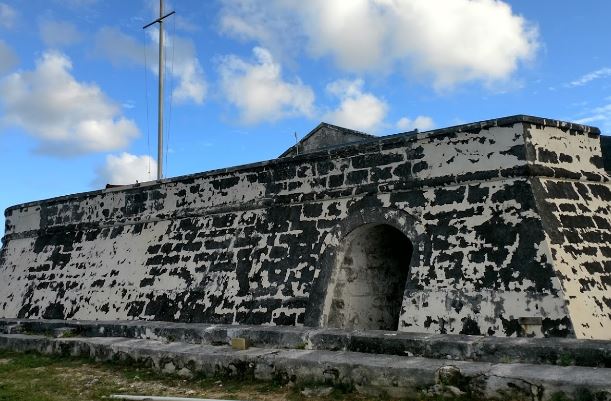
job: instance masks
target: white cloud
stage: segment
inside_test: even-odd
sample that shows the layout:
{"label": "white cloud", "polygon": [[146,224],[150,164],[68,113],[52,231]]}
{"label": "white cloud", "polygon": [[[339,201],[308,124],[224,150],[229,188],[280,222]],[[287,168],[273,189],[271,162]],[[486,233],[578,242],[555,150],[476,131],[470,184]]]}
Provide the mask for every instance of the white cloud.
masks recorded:
{"label": "white cloud", "polygon": [[272,121],[289,116],[310,116],[313,112],[314,94],[311,88],[305,85],[297,78],[293,83],[283,80],[280,65],[274,61],[269,51],[263,48],[257,47],[253,49],[256,62],[250,63],[234,55],[227,56],[222,59],[219,68],[221,79],[221,87],[228,101],[237,107],[240,113],[241,120],[246,123],[254,123],[264,121]]}
{"label": "white cloud", "polygon": [[[94,54],[98,56],[104,57],[109,60],[115,66],[144,65],[144,49],[142,44],[132,37],[115,28],[107,27],[102,27],[96,34],[94,42]],[[153,50],[147,52],[149,53]]]}
{"label": "white cloud", "polygon": [[285,62],[297,55],[300,50],[297,44],[304,41],[305,37],[298,27],[301,23],[296,13],[289,12],[289,5],[277,0],[268,0],[265,7],[261,7],[259,2],[251,0],[222,0],[222,6],[220,14],[219,27],[221,32],[245,41],[252,40],[262,45],[277,57],[282,57],[281,61]]}
{"label": "white cloud", "polygon": [[181,30],[186,32],[193,33],[197,32],[201,30],[200,26],[188,19],[180,15],[174,15],[176,28],[177,30]]}
{"label": "white cloud", "polygon": [[12,7],[6,3],[0,2],[0,26],[7,29],[11,29],[15,25],[18,15],[17,11]]}
{"label": "white cloud", "polygon": [[590,124],[599,126],[603,132],[603,134],[607,134],[611,133],[611,103],[597,107],[593,108],[585,113],[583,113],[587,116],[575,120],[576,123],[585,124]]}
{"label": "white cloud", "polygon": [[398,69],[431,76],[436,87],[448,87],[460,82],[478,80],[488,83],[509,78],[519,64],[533,57],[538,47],[538,35],[536,27],[520,16],[515,14],[507,3],[497,0],[362,0],[341,1],[315,0],[304,1],[270,0],[261,8],[257,0],[224,0],[221,14],[220,27],[223,32],[245,40],[252,40],[270,48],[288,50],[297,46],[305,46],[314,57],[330,56],[339,67],[348,71],[365,72],[388,71]]}
{"label": "white cloud", "polygon": [[19,61],[17,56],[13,50],[0,38],[0,75],[3,75],[11,70],[17,65]]}
{"label": "white cloud", "polygon": [[42,20],[39,24],[40,35],[43,42],[48,46],[54,47],[57,46],[68,46],[77,43],[82,39],[80,33],[73,24],[64,21]]}
{"label": "white cloud", "polygon": [[434,121],[431,117],[427,116],[418,116],[412,120],[407,117],[403,117],[398,120],[396,124],[396,128],[403,131],[410,131],[416,129],[423,131],[429,130],[435,127]]}
{"label": "white cloud", "polygon": [[340,104],[338,108],[326,114],[323,119],[331,123],[352,129],[366,131],[373,130],[380,127],[387,114],[388,106],[385,102],[369,92],[363,92],[362,88],[364,83],[361,79],[351,81],[347,80],[337,80],[327,85],[327,91],[340,99]]}
{"label": "white cloud", "polygon": [[[145,0],[144,5],[145,3],[145,6],[149,11],[152,17],[155,18],[159,17],[159,10],[160,2],[157,0]],[[164,14],[168,13],[169,11],[174,9],[174,7],[172,3],[168,1],[165,1],[164,6]]]}
{"label": "white cloud", "polygon": [[139,156],[124,152],[119,155],[108,155],[104,165],[98,168],[96,177],[94,181],[94,185],[101,186],[108,184],[123,185],[154,180],[156,176],[157,165],[155,160],[147,155]]}
{"label": "white cloud", "polygon": [[573,87],[582,86],[594,80],[611,76],[611,68],[605,67],[589,73],[585,74],[577,79],[565,85],[569,87]]}
{"label": "white cloud", "polygon": [[[179,103],[189,101],[199,104],[203,103],[207,90],[207,85],[201,65],[197,57],[195,47],[192,41],[181,37],[164,34],[167,64],[165,72],[177,81],[172,93],[173,100]],[[118,66],[127,65],[145,65],[144,45],[132,37],[114,28],[106,27],[99,30],[95,37],[94,54],[107,58],[113,64]],[[158,75],[158,30],[152,29],[149,33],[150,40],[146,47],[148,68]]]}
{"label": "white cloud", "polygon": [[78,82],[71,74],[72,63],[68,57],[58,52],[46,52],[37,62],[36,68],[32,71],[18,72],[11,74],[0,82],[0,91],[4,114],[1,121],[23,128],[27,132],[41,141],[38,151],[49,154],[64,156],[120,149],[126,146],[139,132],[134,122],[123,117],[120,112],[120,108],[107,97],[98,86],[92,83]]}
{"label": "white cloud", "polygon": [[[171,48],[173,41],[174,49],[172,52],[174,59],[173,64],[167,66],[168,72],[178,79],[178,83],[173,92],[173,99],[178,103],[190,101],[198,104],[202,103],[207,91],[207,86],[201,65],[196,55],[195,47],[192,41],[176,36],[168,36],[168,48]],[[172,56],[168,54],[168,61]]]}

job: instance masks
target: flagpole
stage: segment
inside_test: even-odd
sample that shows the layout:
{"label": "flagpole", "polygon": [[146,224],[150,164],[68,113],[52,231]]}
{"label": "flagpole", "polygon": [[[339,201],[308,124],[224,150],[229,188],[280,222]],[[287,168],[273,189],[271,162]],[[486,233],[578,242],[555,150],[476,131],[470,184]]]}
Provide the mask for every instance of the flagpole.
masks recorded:
{"label": "flagpole", "polygon": [[158,141],[157,164],[157,180],[161,180],[163,177],[163,111],[164,103],[163,105],[164,97],[164,45],[163,24],[163,20],[167,17],[174,14],[174,11],[164,15],[164,5],[163,0],[159,0],[160,4],[159,9],[159,18],[148,24],[142,28],[145,29],[154,24],[159,22],[159,55],[158,68],[159,72],[158,91]]}
{"label": "flagpole", "polygon": [[163,34],[163,0],[160,0],[159,13],[159,63],[158,100],[158,148],[157,171],[157,179],[160,180],[163,178],[163,105],[164,83],[164,74],[163,53],[164,49],[163,42],[164,37]]}

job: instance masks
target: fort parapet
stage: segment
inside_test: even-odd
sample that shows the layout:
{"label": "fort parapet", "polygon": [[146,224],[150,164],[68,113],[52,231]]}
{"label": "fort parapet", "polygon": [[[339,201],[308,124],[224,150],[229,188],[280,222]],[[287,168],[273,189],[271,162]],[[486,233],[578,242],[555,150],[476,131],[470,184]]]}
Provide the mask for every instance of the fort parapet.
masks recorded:
{"label": "fort parapet", "polygon": [[67,196],[9,207],[6,211],[6,227],[0,259],[0,317],[95,320],[135,319],[233,324],[292,325],[502,336],[542,336],[611,339],[611,183],[603,161],[599,131],[592,127],[527,116],[514,116],[425,132],[376,137],[323,124],[275,160],[158,181]]}

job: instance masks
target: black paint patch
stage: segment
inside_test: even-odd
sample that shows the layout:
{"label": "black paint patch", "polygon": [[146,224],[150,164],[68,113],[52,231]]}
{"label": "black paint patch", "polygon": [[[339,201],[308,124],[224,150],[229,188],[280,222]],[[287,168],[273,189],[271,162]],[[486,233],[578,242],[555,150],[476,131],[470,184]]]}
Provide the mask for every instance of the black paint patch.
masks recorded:
{"label": "black paint patch", "polygon": [[403,178],[407,178],[411,177],[412,173],[411,174],[412,166],[411,162],[407,162],[400,164],[394,168],[393,172],[394,176]]}
{"label": "black paint patch", "polygon": [[484,203],[487,199],[489,195],[490,191],[489,187],[478,184],[476,185],[469,185],[468,190],[467,201],[472,204],[479,203]]}
{"label": "black paint patch", "polygon": [[558,319],[543,318],[542,325],[541,329],[545,337],[569,337],[573,335],[572,324],[568,316]]}
{"label": "black paint patch", "polygon": [[361,169],[365,168],[378,167],[386,165],[403,161],[403,155],[396,153],[387,153],[383,154],[379,153],[375,153],[371,154],[368,154],[356,156],[352,158],[352,166],[356,169]]}
{"label": "black paint patch", "polygon": [[[322,215],[323,207],[321,203],[310,203],[303,206],[303,213],[305,217],[310,218],[314,218],[319,217]],[[294,216],[298,219],[300,217],[296,216]]]}
{"label": "black paint patch", "polygon": [[328,180],[329,184],[328,184],[330,188],[335,188],[340,187],[344,185],[344,174],[338,174],[334,175],[330,175]]}
{"label": "black paint patch", "polygon": [[514,318],[507,319],[502,316],[500,318],[502,323],[504,332],[507,337],[515,336],[520,337],[524,337],[525,333],[523,328],[518,319]]}
{"label": "black paint patch", "polygon": [[391,167],[379,168],[376,167],[371,170],[371,180],[374,182],[378,182],[391,179],[393,177],[392,173],[392,169]]}
{"label": "black paint patch", "polygon": [[429,166],[427,162],[423,161],[419,161],[419,162],[414,163],[413,168],[412,167],[413,174],[417,174],[429,168]]}
{"label": "black paint patch", "polygon": [[357,170],[349,172],[348,173],[346,177],[346,184],[349,185],[358,185],[367,182],[369,173],[368,170],[364,169],[365,170]]}
{"label": "black paint patch", "polygon": [[459,334],[472,335],[480,335],[482,334],[478,324],[476,321],[469,317],[466,317],[462,319],[461,320],[463,324],[462,328]]}
{"label": "black paint patch", "polygon": [[466,187],[462,186],[455,189],[447,189],[439,188],[434,191],[435,195],[435,199],[432,205],[445,205],[455,203],[462,203],[465,197]]}
{"label": "black paint patch", "polygon": [[64,305],[58,302],[54,302],[56,303],[52,303],[48,306],[47,306],[42,314],[42,318],[45,319],[64,319],[65,315],[64,314]]}
{"label": "black paint patch", "polygon": [[554,198],[567,199],[576,200],[581,199],[570,182],[558,181],[552,181],[550,180],[545,183],[546,190],[549,197]]}
{"label": "black paint patch", "polygon": [[508,150],[499,152],[502,155],[511,155],[515,156],[518,160],[524,160],[526,159],[525,154],[525,149],[524,145],[520,144],[519,144],[511,146]]}
{"label": "black paint patch", "polygon": [[598,155],[592,155],[590,159],[590,163],[592,163],[595,167],[599,168],[603,168],[604,166],[604,164],[602,156]]}
{"label": "black paint patch", "polygon": [[556,153],[552,151],[548,150],[544,148],[540,148],[539,151],[539,161],[546,163],[550,163],[557,164],[558,162],[558,157]]}

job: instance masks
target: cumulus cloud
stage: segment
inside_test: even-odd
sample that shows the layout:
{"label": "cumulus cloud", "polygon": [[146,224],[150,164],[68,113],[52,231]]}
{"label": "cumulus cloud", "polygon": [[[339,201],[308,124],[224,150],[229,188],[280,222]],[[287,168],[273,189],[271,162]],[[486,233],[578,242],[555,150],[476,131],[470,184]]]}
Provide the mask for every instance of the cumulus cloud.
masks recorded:
{"label": "cumulus cloud", "polygon": [[186,32],[193,33],[197,32],[201,30],[201,27],[187,18],[184,17],[179,15],[176,15],[176,20],[175,24],[176,26],[176,30],[180,30]]}
{"label": "cumulus cloud", "polygon": [[17,65],[19,61],[17,56],[13,50],[0,38],[0,75],[3,75],[11,70]]}
{"label": "cumulus cloud", "polygon": [[331,1],[325,0],[270,0],[261,8],[256,0],[223,0],[220,23],[221,31],[238,38],[255,41],[267,47],[288,49],[302,45],[315,57],[329,56],[338,66],[348,71],[362,72],[400,70],[431,76],[436,87],[443,88],[465,81],[480,80],[488,83],[509,78],[519,64],[533,57],[538,47],[538,35],[536,27],[522,17],[515,14],[507,3],[498,0],[372,0]]}
{"label": "cumulus cloud", "polygon": [[104,165],[98,168],[96,177],[94,181],[94,185],[99,186],[103,186],[107,184],[123,185],[154,180],[156,176],[157,165],[155,160],[147,155],[139,156],[124,152],[119,155],[108,155]]}
{"label": "cumulus cloud", "polygon": [[607,77],[611,76],[611,68],[607,67],[590,72],[584,75],[573,81],[570,82],[565,86],[572,87],[582,86],[590,82],[598,79]]}
{"label": "cumulus cloud", "polygon": [[304,41],[305,37],[299,28],[300,24],[297,13],[291,13],[289,9],[279,1],[275,0],[267,1],[265,7],[261,7],[259,2],[251,0],[222,0],[222,5],[220,13],[219,26],[221,32],[238,39],[248,41],[252,40],[262,45],[277,57],[284,57],[283,62],[289,61],[288,59],[295,58],[300,49],[297,44]]}
{"label": "cumulus cloud", "polygon": [[311,88],[305,85],[297,78],[292,82],[285,81],[282,77],[281,66],[273,59],[271,54],[267,49],[256,47],[253,51],[255,58],[255,62],[251,63],[233,55],[227,56],[222,59],[219,67],[222,91],[230,103],[237,107],[240,113],[241,120],[246,123],[254,123],[264,121],[272,121],[289,116],[310,116],[313,112],[314,94]]}
{"label": "cumulus cloud", "polygon": [[144,65],[144,51],[143,46],[139,41],[115,28],[109,27],[102,27],[96,34],[94,42],[94,54],[105,58],[116,66]]}
{"label": "cumulus cloud", "polygon": [[356,130],[367,131],[373,130],[380,127],[387,114],[388,106],[386,102],[380,99],[371,93],[363,91],[364,80],[359,79],[355,80],[337,80],[327,85],[327,92],[340,99],[340,104],[336,109],[326,114],[323,118],[324,120],[334,124]]}
{"label": "cumulus cloud", "polygon": [[73,24],[64,21],[42,20],[39,24],[39,30],[42,41],[48,46],[55,47],[68,46],[77,43],[82,39],[80,33]]}
{"label": "cumulus cloud", "polygon": [[18,17],[17,11],[12,7],[6,3],[0,2],[0,27],[7,29],[11,29],[15,24]]}
{"label": "cumulus cloud", "polygon": [[201,65],[196,55],[195,47],[192,41],[177,36],[169,37],[168,36],[169,46],[174,46],[173,55],[174,53],[174,62],[169,68],[169,72],[179,81],[173,92],[173,97],[178,103],[191,101],[198,104],[202,103],[207,91],[207,86]]}
{"label": "cumulus cloud", "polygon": [[49,154],[64,156],[120,149],[126,146],[130,140],[140,134],[134,122],[123,117],[118,106],[108,98],[96,84],[77,81],[71,74],[72,63],[68,57],[60,53],[51,51],[43,54],[36,64],[34,71],[21,71],[9,75],[0,82],[1,101],[4,113],[2,121],[22,128],[27,132],[41,141],[38,151]]}
{"label": "cumulus cloud", "polygon": [[416,129],[423,131],[429,130],[435,127],[434,121],[431,117],[427,116],[418,116],[412,120],[408,117],[403,117],[398,120],[396,124],[396,128],[403,131],[410,131]]}
{"label": "cumulus cloud", "polygon": [[[191,40],[176,36],[165,34],[164,39],[166,46],[166,58],[167,62],[165,72],[178,82],[172,92],[173,99],[177,102],[192,102],[199,104],[203,103],[207,90],[207,85],[202,67],[196,54],[195,46]],[[94,54],[106,58],[116,66],[145,65],[144,48],[143,44],[134,38],[114,28],[104,27],[96,34],[94,49]],[[148,61],[148,66],[154,73],[158,74],[157,60],[158,56],[158,30],[152,29],[149,33],[149,41],[146,46]]]}
{"label": "cumulus cloud", "polygon": [[603,130],[603,134],[607,134],[611,133],[611,103],[592,108],[584,113],[582,113],[586,116],[574,121],[581,124],[597,125]]}

